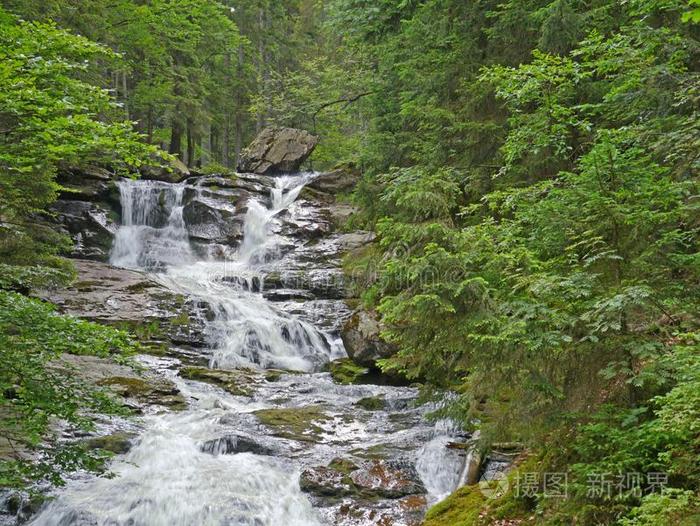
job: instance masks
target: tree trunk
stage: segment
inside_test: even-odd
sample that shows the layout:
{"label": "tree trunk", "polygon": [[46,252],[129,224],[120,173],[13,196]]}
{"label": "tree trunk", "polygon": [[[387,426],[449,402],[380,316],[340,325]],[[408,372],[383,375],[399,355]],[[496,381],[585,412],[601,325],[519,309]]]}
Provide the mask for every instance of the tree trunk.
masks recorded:
{"label": "tree trunk", "polygon": [[201,156],[201,165],[204,166],[208,164],[211,160],[212,144],[212,129],[211,122],[207,121],[204,125],[204,130],[200,140]]}
{"label": "tree trunk", "polygon": [[127,75],[126,71],[122,71],[122,92],[124,109],[127,121],[130,118],[128,106],[128,98],[127,79]]}
{"label": "tree trunk", "polygon": [[182,126],[179,120],[174,119],[171,126],[171,136],[170,143],[168,151],[172,154],[176,155],[182,160],[182,135],[183,131]]}
{"label": "tree trunk", "polygon": [[262,100],[264,101],[262,109],[258,111],[256,125],[256,131],[259,132],[265,127],[267,118],[269,103],[269,83],[270,79],[269,64],[269,59],[264,37],[267,33],[267,15],[265,7],[260,7],[258,15],[259,31],[260,33],[258,46],[259,60],[260,91]]}
{"label": "tree trunk", "polygon": [[187,159],[186,164],[190,167],[194,166],[195,160],[195,139],[192,121],[188,118],[187,125]]}

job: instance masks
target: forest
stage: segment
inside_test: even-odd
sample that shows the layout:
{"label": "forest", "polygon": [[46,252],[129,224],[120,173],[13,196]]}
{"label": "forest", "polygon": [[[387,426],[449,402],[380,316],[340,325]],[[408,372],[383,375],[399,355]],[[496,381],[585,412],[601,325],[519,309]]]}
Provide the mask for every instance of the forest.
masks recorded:
{"label": "forest", "polygon": [[[426,498],[415,516],[380,520],[360,513],[321,518],[320,524],[460,526],[550,525],[691,526],[700,522],[700,0],[2,0],[0,7],[0,508],[18,524],[233,524],[314,524],[304,502],[274,518],[206,515],[169,522],[152,510],[129,522],[126,515],[60,515],[76,486],[75,472],[107,480],[110,463],[123,452],[63,439],[71,428],[90,438],[106,422],[145,418],[108,389],[55,366],[69,355],[139,372],[156,339],[152,323],[104,323],[104,315],[74,316],[57,298],[66,290],[92,291],[75,256],[76,239],[57,207],[63,200],[82,200],[91,170],[100,169],[122,209],[107,219],[127,226],[123,180],[185,181],[183,221],[190,228],[188,185],[220,195],[230,186],[268,184],[245,179],[246,148],[264,129],[299,128],[319,139],[303,170],[340,176],[343,189],[277,187],[263,230],[293,206],[282,197],[290,195],[352,212],[334,222],[332,234],[346,238],[360,231],[371,241],[341,253],[346,303],[356,318],[369,315],[378,328],[372,362],[329,359],[352,375],[363,367],[418,394],[412,403],[433,407],[425,419],[455,424],[448,441],[460,457],[494,459],[504,450],[510,455],[505,476],[452,486],[437,500],[425,475]],[[324,440],[305,436],[334,415],[323,403],[304,402],[301,416],[262,406],[253,408],[262,425],[283,427],[277,435],[312,448]],[[362,462],[395,462],[342,457],[327,464],[351,488],[331,502],[310,499],[314,508],[332,509],[347,497],[362,511],[378,505],[361,485]],[[216,359],[218,346],[207,369],[180,356],[179,377],[196,374],[232,393],[233,374],[258,374]],[[250,250],[256,207],[248,204],[232,261]],[[195,326],[194,314],[178,310],[168,325],[173,331]],[[298,369],[276,361],[260,382],[273,384],[281,373]],[[159,186],[159,209],[180,203]],[[111,232],[103,260],[115,255],[119,233]],[[203,336],[210,332],[220,314],[203,314]],[[284,342],[294,341],[294,322],[285,321]],[[220,225],[232,217],[224,206],[216,213]],[[266,287],[281,276],[277,267],[265,276]],[[388,386],[381,407],[395,409]],[[194,253],[205,235],[190,232]],[[208,182],[173,179],[180,171]],[[310,491],[302,461],[301,492]],[[177,225],[169,207],[162,224]],[[374,390],[360,405],[377,403]],[[313,334],[301,346],[316,346]],[[322,254],[311,258],[329,267]]]}

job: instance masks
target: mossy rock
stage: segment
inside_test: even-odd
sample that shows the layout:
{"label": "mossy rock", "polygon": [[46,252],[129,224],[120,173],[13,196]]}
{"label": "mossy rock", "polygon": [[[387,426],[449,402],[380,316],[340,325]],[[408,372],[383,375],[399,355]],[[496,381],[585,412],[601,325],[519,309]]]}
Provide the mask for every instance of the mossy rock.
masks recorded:
{"label": "mossy rock", "polygon": [[362,458],[371,459],[381,459],[387,457],[387,451],[391,447],[387,444],[376,444],[371,446],[359,449],[355,449],[351,450],[352,454]]}
{"label": "mossy rock", "polygon": [[114,377],[109,377],[99,381],[98,384],[100,385],[109,387],[113,392],[125,397],[138,398],[151,392],[152,386],[144,379],[136,377],[125,377],[118,376]]}
{"label": "mossy rock", "polygon": [[338,472],[346,475],[359,468],[358,466],[350,460],[338,457],[333,459],[329,464],[328,467]]}
{"label": "mossy rock", "polygon": [[259,420],[262,424],[273,429],[276,436],[307,442],[318,442],[322,429],[315,423],[329,420],[330,417],[323,412],[320,406],[313,405],[311,406],[284,408],[275,408],[259,410],[253,413]]}
{"label": "mossy rock", "polygon": [[481,491],[478,485],[464,486],[457,490],[444,500],[435,505],[428,510],[422,526],[480,526],[480,515],[486,506],[487,500]]}
{"label": "mossy rock", "polygon": [[113,392],[125,398],[133,399],[141,403],[151,405],[160,405],[175,410],[180,410],[185,409],[187,405],[186,401],[177,388],[171,381],[159,378],[146,378],[126,376],[116,376],[105,378],[99,381],[98,385],[107,387]]}
{"label": "mossy rock", "polygon": [[88,439],[87,443],[87,447],[91,449],[98,449],[110,452],[116,454],[123,454],[128,452],[131,448],[131,442],[135,435],[131,433],[121,432],[117,432],[112,434]]}
{"label": "mossy rock", "polygon": [[283,373],[282,371],[276,370],[268,370],[265,374],[265,380],[269,382],[277,382],[281,377]]}
{"label": "mossy rock", "polygon": [[361,399],[357,401],[354,405],[358,406],[368,411],[378,411],[384,409],[386,406],[386,401],[384,396],[375,396],[371,397],[366,397]]}
{"label": "mossy rock", "polygon": [[356,364],[349,358],[332,361],[328,366],[332,378],[338,383],[346,385],[361,383],[359,382],[370,373],[369,369],[365,367]]}
{"label": "mossy rock", "polygon": [[187,379],[209,383],[220,387],[231,394],[237,396],[251,396],[251,391],[250,386],[244,384],[249,384],[252,379],[247,375],[245,371],[232,371],[220,369],[212,369],[205,367],[189,366],[180,369],[180,376]]}

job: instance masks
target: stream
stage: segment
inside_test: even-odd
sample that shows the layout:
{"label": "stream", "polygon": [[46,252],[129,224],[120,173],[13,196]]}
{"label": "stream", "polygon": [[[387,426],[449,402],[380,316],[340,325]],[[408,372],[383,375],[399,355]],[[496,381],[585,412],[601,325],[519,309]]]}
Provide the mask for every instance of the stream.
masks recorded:
{"label": "stream", "polygon": [[[198,184],[124,180],[119,183],[122,212],[121,225],[116,233],[110,259],[112,265],[141,271],[171,291],[206,305],[199,352],[210,368],[238,371],[250,385],[239,393],[180,375],[182,362],[174,356],[139,356],[140,363],[173,381],[188,403],[184,411],[169,411],[153,408],[127,425],[134,427],[137,435],[130,450],[110,461],[111,477],[76,473],[30,523],[36,525],[172,526],[177,525],[405,525],[419,524],[426,508],[456,489],[465,463],[464,449],[447,447],[465,437],[448,421],[429,422],[425,414],[434,407],[416,405],[417,390],[412,387],[368,384],[340,386],[323,367],[329,362],[346,356],[337,328],[347,307],[338,299],[298,301],[278,285],[273,292],[265,286],[272,276],[291,275],[308,262],[324,257],[333,245],[332,235],[309,242],[295,237],[293,226],[313,221],[314,203],[297,199],[313,173],[268,178],[263,192],[248,198],[242,226],[242,240],[235,250],[193,242],[182,211],[188,195],[204,201],[211,199]],[[306,419],[300,429],[291,421],[281,428],[262,417],[277,409],[300,410]],[[363,407],[361,400],[380,400],[379,407]],[[319,278],[329,279],[341,271],[336,267]]]}

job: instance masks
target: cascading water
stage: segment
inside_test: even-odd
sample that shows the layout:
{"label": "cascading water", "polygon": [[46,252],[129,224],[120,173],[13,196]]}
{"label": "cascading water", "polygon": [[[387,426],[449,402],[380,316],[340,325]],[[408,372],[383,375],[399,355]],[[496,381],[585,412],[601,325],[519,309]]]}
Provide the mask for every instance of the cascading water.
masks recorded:
{"label": "cascading water", "polygon": [[132,268],[141,268],[149,270],[190,262],[194,260],[183,218],[183,196],[185,188],[184,184],[172,185],[156,181],[123,181],[118,182],[122,207],[122,225],[116,233],[113,247],[109,261],[116,266]]}
{"label": "cascading water", "polygon": [[[274,383],[258,384],[255,396],[232,396],[211,385],[182,379],[169,369],[167,373],[190,402],[187,411],[152,414],[142,417],[143,432],[131,450],[111,463],[112,478],[86,476],[73,479],[32,522],[36,525],[162,526],[199,525],[311,526],[338,522],[336,517],[313,507],[298,483],[302,466],[329,462],[342,451],[347,455],[366,448],[395,444],[396,456],[411,453],[433,503],[455,488],[463,459],[444,453],[453,429],[427,426],[421,409],[407,409],[406,401],[415,398],[415,391],[404,387],[335,385],[327,374],[285,375]],[[230,369],[239,367],[272,368],[312,372],[328,361],[345,355],[342,345],[328,334],[282,311],[263,298],[262,266],[282,256],[282,240],[275,230],[279,216],[294,202],[311,175],[275,177],[268,207],[261,198],[248,200],[243,239],[234,261],[198,260],[191,246],[182,212],[185,191],[200,192],[197,187],[146,181],[120,181],[123,223],[116,236],[110,260],[113,265],[158,272],[151,277],[175,292],[207,304],[211,314],[204,329],[210,366]],[[202,445],[236,430],[257,438],[263,433],[252,411],[280,406],[303,407],[320,404],[337,416],[317,425],[323,437],[316,446],[312,441],[303,446],[283,438],[273,438],[273,445],[286,453],[273,456],[249,453],[223,454]],[[398,407],[412,419],[407,429],[391,422],[388,411],[357,415],[357,401],[368,396],[384,398],[389,407]],[[348,524],[376,524],[370,512]]]}

